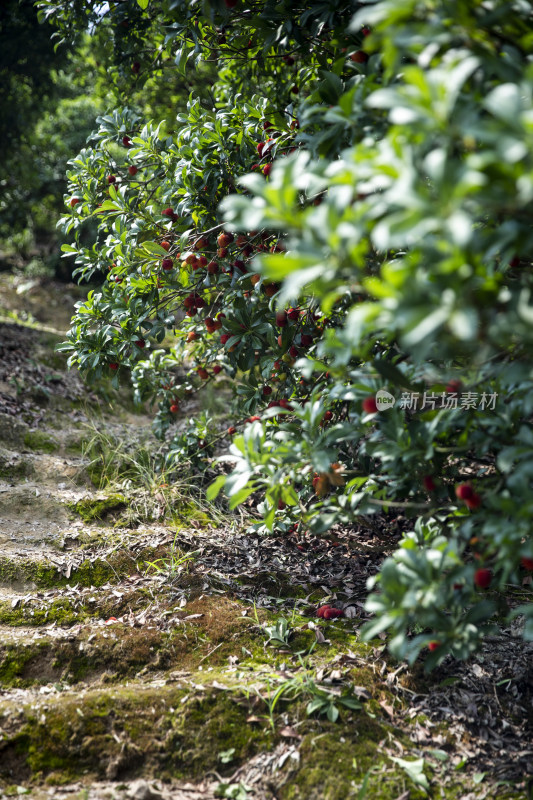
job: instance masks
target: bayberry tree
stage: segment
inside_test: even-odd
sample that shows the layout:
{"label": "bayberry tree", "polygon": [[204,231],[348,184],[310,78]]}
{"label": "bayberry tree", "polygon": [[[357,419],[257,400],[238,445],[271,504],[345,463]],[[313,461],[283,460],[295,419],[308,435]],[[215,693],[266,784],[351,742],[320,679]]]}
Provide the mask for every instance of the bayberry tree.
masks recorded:
{"label": "bayberry tree", "polygon": [[[531,64],[527,56],[533,19],[528,3],[428,3],[418,0],[365,3],[326,1],[311,8],[288,2],[111,3],[103,16],[90,2],[39,2],[68,37],[79,25],[106,26],[113,36],[116,70],[140,72],[131,46],[141,47],[153,81],[169,67],[186,75],[187,65],[217,64],[205,94],[189,98],[187,109],[163,121],[143,119],[134,107],[117,108],[101,118],[90,145],[72,162],[63,228],[78,233],[88,218],[100,220],[94,247],[66,246],[82,279],[103,277],[102,283],[77,310],[69,337],[70,362],[90,376],[131,377],[137,397],[158,402],[156,429],[162,437],[191,387],[231,377],[242,416],[231,428],[231,472],[218,477],[207,493],[213,498],[223,487],[233,508],[255,492],[262,492],[260,530],[286,530],[295,525],[321,534],[337,523],[357,527],[357,520],[399,510],[410,520],[409,529],[372,583],[367,607],[375,616],[366,627],[367,639],[387,629],[392,654],[413,661],[425,647],[429,669],[449,654],[466,659],[496,619],[522,615],[524,636],[533,638],[531,500],[533,383],[531,278],[533,177]],[[176,367],[185,365],[189,375],[176,382]],[[170,439],[169,460],[180,449]]]}

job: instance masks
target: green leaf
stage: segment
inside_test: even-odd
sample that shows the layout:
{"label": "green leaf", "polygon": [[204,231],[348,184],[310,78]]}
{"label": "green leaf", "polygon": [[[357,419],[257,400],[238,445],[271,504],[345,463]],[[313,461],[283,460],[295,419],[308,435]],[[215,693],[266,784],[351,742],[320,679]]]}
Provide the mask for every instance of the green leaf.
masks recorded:
{"label": "green leaf", "polygon": [[219,475],[209,486],[207,489],[206,494],[207,499],[210,501],[214,500],[218,495],[223,487],[225,483],[226,477],[225,475]]}
{"label": "green leaf", "polygon": [[402,768],[414,783],[422,788],[426,791],[429,791],[430,787],[427,779],[423,771],[425,763],[423,757],[414,761],[409,761],[395,757],[389,756],[391,760]]}
{"label": "green leaf", "polygon": [[149,0],[137,0],[138,5],[144,10],[148,7],[149,3]]}

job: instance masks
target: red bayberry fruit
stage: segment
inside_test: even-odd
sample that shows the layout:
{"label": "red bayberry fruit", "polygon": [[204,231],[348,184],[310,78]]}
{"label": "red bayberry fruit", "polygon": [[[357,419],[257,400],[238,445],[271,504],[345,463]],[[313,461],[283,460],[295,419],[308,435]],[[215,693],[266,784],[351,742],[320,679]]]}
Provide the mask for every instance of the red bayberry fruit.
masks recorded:
{"label": "red bayberry fruit", "polygon": [[140,349],[144,349],[146,345],[146,344],[145,340],[141,339],[135,341],[136,346],[140,348]]}
{"label": "red bayberry fruit", "polygon": [[304,347],[309,347],[313,342],[313,338],[311,335],[307,334],[302,334],[300,338],[301,344]]}
{"label": "red bayberry fruit", "polygon": [[288,319],[292,321],[297,321],[299,318],[299,310],[300,309],[291,307],[288,311],[287,314]]}
{"label": "red bayberry fruit", "polygon": [[509,262],[509,266],[514,267],[518,267],[520,264],[520,257],[518,256],[514,256]]}
{"label": "red bayberry fruit", "polygon": [[526,569],[530,571],[533,571],[533,558],[531,557],[523,556],[520,560],[521,565]]}
{"label": "red bayberry fruit", "polygon": [[137,166],[133,165],[132,165],[128,167],[128,172],[130,176],[134,176],[137,174],[138,170]]}
{"label": "red bayberry fruit", "polygon": [[235,426],[229,426],[227,430],[228,435],[230,435],[230,436],[235,434],[237,430]]}
{"label": "red bayberry fruit", "polygon": [[266,144],[265,142],[259,142],[256,148],[259,155],[261,157]]}
{"label": "red bayberry fruit", "polygon": [[174,211],[171,207],[167,207],[160,213],[164,216],[168,216],[166,217],[172,218],[176,215]]}
{"label": "red bayberry fruit", "polygon": [[325,620],[329,620],[343,616],[343,610],[331,607],[326,609],[325,608],[323,615],[322,615]]}
{"label": "red bayberry fruit", "polygon": [[258,421],[262,418],[261,417],[257,415],[254,415],[247,418],[246,423],[251,423],[257,421]]}
{"label": "red bayberry fruit", "polygon": [[264,166],[263,171],[264,176],[267,177],[270,175],[272,169],[272,165],[273,164],[269,163]]}
{"label": "red bayberry fruit", "polygon": [[293,85],[290,90],[290,92],[294,94],[298,94],[299,92],[299,88],[297,85]]}
{"label": "red bayberry fruit", "polygon": [[179,410],[179,404],[175,403],[173,403],[170,407],[170,412],[173,413],[177,413]]}
{"label": "red bayberry fruit", "polygon": [[457,485],[455,489],[455,493],[457,498],[465,501],[471,499],[475,493],[472,487],[469,483],[464,483]]}
{"label": "red bayberry fruit", "polygon": [[127,148],[131,147],[131,140],[129,136],[125,135],[122,139],[123,146]]}
{"label": "red bayberry fruit", "polygon": [[451,379],[448,383],[445,389],[446,393],[450,393],[451,394],[460,392],[462,388],[462,382],[456,379]]}
{"label": "red bayberry fruit", "polygon": [[209,378],[209,374],[207,370],[205,368],[201,367],[197,369],[197,373],[199,377],[203,380],[205,380]]}
{"label": "red bayberry fruit", "polygon": [[217,243],[219,247],[225,248],[234,241],[234,237],[232,233],[228,232],[221,232],[217,238]]}
{"label": "red bayberry fruit", "polygon": [[138,74],[140,70],[141,64],[140,66],[140,62],[136,61],[134,61],[131,66],[132,71],[134,74]]}
{"label": "red bayberry fruit", "polygon": [[172,258],[166,258],[162,260],[162,266],[163,270],[167,271],[172,270],[173,266],[173,262]]}
{"label": "red bayberry fruit", "polygon": [[355,52],[350,55],[350,59],[352,62],[359,63],[363,64],[367,62],[369,57],[368,54],[361,50]]}
{"label": "red bayberry fruit", "polygon": [[431,492],[435,490],[436,486],[436,485],[432,476],[428,475],[427,475],[423,477],[423,485],[425,489],[427,492]]}
{"label": "red bayberry fruit", "polygon": [[325,421],[329,421],[333,418],[333,414],[332,411],[329,410],[325,412],[323,419]]}
{"label": "red bayberry fruit", "polygon": [[71,198],[70,203],[69,203],[72,208],[80,202],[80,199],[76,197],[72,197],[74,198]]}
{"label": "red bayberry fruit", "polygon": [[316,612],[316,616],[319,617],[323,618],[324,616],[324,612],[331,609],[331,605],[324,605],[320,607],[319,607]]}
{"label": "red bayberry fruit", "polygon": [[115,175],[108,175],[107,178],[107,182],[108,184],[112,184],[116,183],[116,179],[117,180]]}
{"label": "red bayberry fruit", "polygon": [[168,252],[171,246],[170,242],[166,241],[162,241],[161,243],[161,247]]}
{"label": "red bayberry fruit", "polygon": [[266,386],[263,386],[262,393],[264,396],[268,396],[272,394],[272,387],[268,385],[264,385]]}
{"label": "red bayberry fruit", "polygon": [[220,340],[221,344],[226,344],[231,337],[231,335],[226,333],[221,335]]}
{"label": "red bayberry fruit", "polygon": [[474,492],[470,498],[465,499],[465,505],[471,510],[478,509],[482,502],[482,499],[480,495]]}
{"label": "red bayberry fruit", "polygon": [[375,396],[368,396],[363,400],[362,405],[363,410],[367,413],[372,414],[377,413],[378,409],[376,401]]}
{"label": "red bayberry fruit", "polygon": [[482,589],[486,589],[490,586],[492,578],[492,573],[490,569],[486,568],[480,568],[475,571],[474,576],[474,582],[475,586]]}
{"label": "red bayberry fruit", "polygon": [[291,358],[297,358],[299,354],[299,350],[298,349],[295,345],[291,345],[291,346],[288,351]]}
{"label": "red bayberry fruit", "polygon": [[295,62],[295,60],[292,56],[288,55],[284,55],[286,56],[283,56],[283,60],[288,66],[292,66]]}
{"label": "red bayberry fruit", "polygon": [[109,368],[112,370],[118,370],[119,366],[119,364],[115,362],[111,362],[110,364],[109,362]]}
{"label": "red bayberry fruit", "polygon": [[280,311],[276,313],[276,325],[279,327],[285,327],[287,323],[287,313],[284,311]]}
{"label": "red bayberry fruit", "polygon": [[428,645],[428,649],[433,652],[439,648],[441,644],[441,642],[437,640],[432,640],[434,641],[430,641]]}
{"label": "red bayberry fruit", "polygon": [[217,375],[222,371],[222,367],[219,365],[214,365],[212,368],[213,374]]}

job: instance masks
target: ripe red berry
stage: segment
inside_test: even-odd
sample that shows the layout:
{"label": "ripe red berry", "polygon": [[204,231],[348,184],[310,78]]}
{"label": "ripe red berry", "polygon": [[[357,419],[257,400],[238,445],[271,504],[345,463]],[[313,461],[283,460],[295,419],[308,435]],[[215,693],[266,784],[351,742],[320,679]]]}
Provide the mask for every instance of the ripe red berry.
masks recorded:
{"label": "ripe red berry", "polygon": [[136,346],[140,348],[140,349],[144,349],[146,345],[146,344],[145,340],[141,339],[135,341]]}
{"label": "ripe red berry", "polygon": [[285,327],[287,323],[287,313],[284,311],[280,311],[276,313],[276,325],[279,327]]}
{"label": "ripe red berry", "polygon": [[432,476],[428,475],[427,475],[423,477],[423,485],[425,489],[427,492],[431,492],[435,490],[436,486],[436,485]]}
{"label": "ripe red berry", "polygon": [[472,487],[469,483],[463,483],[456,486],[455,493],[457,498],[465,501],[471,499],[475,493]]}
{"label": "ripe red berry", "polygon": [[490,569],[486,568],[480,568],[475,571],[474,576],[474,582],[475,586],[482,589],[486,589],[490,586],[492,578],[492,573]]}
{"label": "ripe red berry", "polygon": [[231,335],[229,334],[222,334],[220,338],[221,345],[222,344],[226,344],[231,337]]}
{"label": "ripe red berry", "polygon": [[293,345],[289,348],[289,355],[293,358],[297,358],[299,355],[299,351],[297,347]]}
{"label": "ripe red berry", "polygon": [[131,67],[132,71],[134,74],[138,74],[140,70],[141,64],[140,66],[140,62],[136,61],[132,63]]}
{"label": "ripe red berry", "polygon": [[470,498],[465,499],[465,505],[471,510],[478,509],[482,502],[482,499],[480,495],[474,492]]}
{"label": "ripe red berry", "polygon": [[432,640],[434,641],[430,641],[428,645],[428,649],[431,651],[435,651],[436,650],[441,646],[441,642],[437,640]]}
{"label": "ripe red berry", "polygon": [[518,267],[520,264],[520,257],[518,256],[514,256],[509,262],[509,266],[514,267]]}
{"label": "ripe red berry", "polygon": [[357,63],[361,63],[363,64],[367,62],[369,57],[368,54],[361,50],[355,52],[350,55],[350,61]]}
{"label": "ripe red berry", "polygon": [[116,176],[114,175],[108,175],[107,178],[107,182],[108,184],[112,184],[116,183]]}
{"label": "ripe red berry", "polygon": [[254,415],[247,418],[246,423],[251,423],[257,421],[258,421],[262,418],[261,417],[257,415]]}
{"label": "ripe red berry", "polygon": [[137,174],[138,170],[137,166],[133,165],[132,165],[128,167],[128,172],[130,176],[134,176]]}
{"label": "ripe red berry", "polygon": [[521,565],[526,569],[530,571],[533,571],[533,558],[531,557],[523,556],[520,561]]}
{"label": "ripe red berry", "polygon": [[76,197],[72,197],[70,201],[70,206],[73,207],[79,203],[80,201],[80,199]]}
{"label": "ripe red berry", "polygon": [[217,375],[222,371],[222,367],[221,366],[217,364],[212,367],[213,374]]}
{"label": "ripe red berry", "polygon": [[325,608],[323,615],[322,615],[324,619],[328,620],[336,618],[343,616],[343,610],[331,607],[326,609]]}
{"label": "ripe red berry", "polygon": [[307,334],[302,334],[300,338],[301,344],[304,347],[309,347],[313,342],[313,338],[311,335]]}
{"label": "ripe red berry", "polygon": [[228,435],[233,435],[235,434],[237,430],[235,426],[229,426],[227,430]]}
{"label": "ripe red berry", "polygon": [[109,362],[109,368],[112,370],[118,370],[119,366],[119,364],[115,362],[111,362],[110,364]]}
{"label": "ripe red berry", "polygon": [[325,421],[329,421],[333,418],[333,414],[332,411],[329,410],[325,412],[323,419]]}
{"label": "ripe red berry", "polygon": [[209,374],[207,370],[205,368],[201,367],[197,369],[197,373],[199,377],[203,380],[205,380],[209,378]]}
{"label": "ripe red berry", "polygon": [[316,612],[316,616],[319,617],[323,618],[324,616],[324,612],[331,609],[331,605],[324,605],[320,607],[319,607]]}
{"label": "ripe red berry", "polygon": [[177,413],[179,410],[179,406],[177,403],[173,403],[170,407],[170,412],[173,413]]}
{"label": "ripe red berry", "polygon": [[365,412],[371,414],[377,413],[378,409],[376,401],[375,396],[372,395],[365,398],[362,403],[362,407]]}
{"label": "ripe red berry", "polygon": [[259,142],[256,148],[259,155],[261,157],[266,144],[265,142]]}
{"label": "ripe red berry", "polygon": [[264,385],[262,390],[262,394],[265,396],[268,396],[272,394],[272,387],[268,385]]}
{"label": "ripe red berry", "polygon": [[299,89],[297,85],[293,85],[290,90],[290,92],[294,94],[298,94],[299,93]]}
{"label": "ripe red berry", "polygon": [[127,148],[131,147],[131,140],[129,136],[125,135],[122,139],[123,146]]}
{"label": "ripe red berry", "polygon": [[462,386],[462,382],[456,379],[451,379],[448,383],[445,389],[446,393],[452,394],[461,392]]}
{"label": "ripe red berry", "polygon": [[287,313],[288,320],[289,319],[292,321],[297,321],[299,318],[300,313],[298,308],[296,308],[290,307]]}
{"label": "ripe red berry", "polygon": [[264,166],[263,171],[264,176],[267,177],[270,175],[272,169],[272,165],[273,164],[269,163]]}
{"label": "ripe red berry", "polygon": [[162,241],[161,243],[161,247],[168,252],[171,246],[170,242],[166,241]]}
{"label": "ripe red berry", "polygon": [[173,266],[173,262],[172,258],[166,258],[162,260],[162,266],[163,270],[167,271],[172,270]]}

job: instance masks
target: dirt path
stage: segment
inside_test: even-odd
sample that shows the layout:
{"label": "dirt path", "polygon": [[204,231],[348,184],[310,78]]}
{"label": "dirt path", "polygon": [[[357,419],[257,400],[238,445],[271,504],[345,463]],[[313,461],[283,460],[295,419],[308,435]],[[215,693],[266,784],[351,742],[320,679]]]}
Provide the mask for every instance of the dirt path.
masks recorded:
{"label": "dirt path", "polygon": [[[93,482],[103,472],[83,454],[83,445],[100,429],[113,441],[150,442],[148,416],[110,406],[88,390],[52,349],[61,336],[51,330],[68,319],[69,299],[63,304],[48,286],[45,296],[18,294],[12,280],[0,281],[0,448],[0,797],[182,799],[230,797],[240,800],[344,800],[348,798],[487,798],[525,798],[533,775],[532,645],[525,647],[513,630],[494,638],[485,652],[467,665],[447,664],[429,678],[387,658],[380,640],[366,646],[359,641],[366,577],[378,566],[384,542],[370,530],[340,535],[337,540],[259,539],[183,505],[154,485],[141,490],[129,485],[97,488]],[[342,618],[329,622],[316,619],[316,607],[326,600],[345,610]]]}

